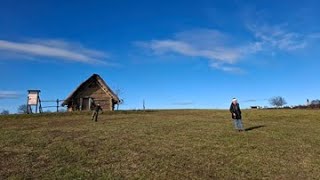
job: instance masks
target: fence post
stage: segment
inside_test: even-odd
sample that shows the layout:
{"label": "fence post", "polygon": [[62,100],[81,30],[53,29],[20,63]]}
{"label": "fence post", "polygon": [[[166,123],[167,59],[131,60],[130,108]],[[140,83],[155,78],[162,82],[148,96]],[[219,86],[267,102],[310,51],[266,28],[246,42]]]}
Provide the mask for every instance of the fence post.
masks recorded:
{"label": "fence post", "polygon": [[56,100],[57,104],[57,112],[59,112],[59,99]]}

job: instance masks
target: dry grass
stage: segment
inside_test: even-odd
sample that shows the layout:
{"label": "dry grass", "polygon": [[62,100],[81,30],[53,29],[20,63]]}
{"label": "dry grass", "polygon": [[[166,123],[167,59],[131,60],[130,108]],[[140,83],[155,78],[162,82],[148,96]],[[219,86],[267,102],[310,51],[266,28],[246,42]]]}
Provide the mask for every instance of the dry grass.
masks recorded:
{"label": "dry grass", "polygon": [[244,124],[248,131],[240,133],[234,131],[228,111],[208,110],[180,110],[178,111],[120,112],[106,113],[101,115],[97,123],[90,121],[90,113],[81,113],[37,115],[26,115],[0,116],[0,179],[127,179],[320,179],[320,111],[312,110],[268,110],[244,111]]}

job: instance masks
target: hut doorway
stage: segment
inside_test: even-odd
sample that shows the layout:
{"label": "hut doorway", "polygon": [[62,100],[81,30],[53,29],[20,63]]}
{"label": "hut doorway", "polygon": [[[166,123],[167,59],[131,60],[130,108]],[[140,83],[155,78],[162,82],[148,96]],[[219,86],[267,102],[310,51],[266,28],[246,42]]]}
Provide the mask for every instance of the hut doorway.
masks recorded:
{"label": "hut doorway", "polygon": [[91,110],[91,105],[93,101],[94,100],[90,97],[83,97],[85,98],[80,98],[81,111],[82,110]]}

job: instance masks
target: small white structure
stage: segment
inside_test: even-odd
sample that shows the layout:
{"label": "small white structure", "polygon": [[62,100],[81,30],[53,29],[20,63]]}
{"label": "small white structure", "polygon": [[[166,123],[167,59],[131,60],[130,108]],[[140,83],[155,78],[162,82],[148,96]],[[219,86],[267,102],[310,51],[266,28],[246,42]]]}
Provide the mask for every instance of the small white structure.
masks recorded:
{"label": "small white structure", "polygon": [[263,107],[259,106],[250,106],[251,109],[261,109]]}
{"label": "small white structure", "polygon": [[32,108],[30,107],[35,106],[36,106],[35,111],[36,114],[38,111],[38,106],[40,105],[39,111],[40,110],[41,112],[41,108],[40,97],[39,95],[41,91],[39,90],[28,90],[27,107],[27,114],[32,113]]}

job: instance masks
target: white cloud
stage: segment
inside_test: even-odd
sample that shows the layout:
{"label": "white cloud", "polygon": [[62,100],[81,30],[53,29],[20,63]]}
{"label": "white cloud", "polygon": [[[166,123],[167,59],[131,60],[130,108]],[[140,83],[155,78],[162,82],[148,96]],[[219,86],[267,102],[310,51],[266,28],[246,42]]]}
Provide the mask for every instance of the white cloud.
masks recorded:
{"label": "white cloud", "polygon": [[[157,40],[153,40],[144,42],[140,42],[136,43],[138,46],[146,48],[151,50],[157,55],[172,53],[192,57],[197,57],[207,59],[212,63],[227,64],[234,64],[240,60],[244,55],[253,50],[253,46],[249,44],[247,45],[243,45],[235,43],[233,41],[229,36],[216,30],[204,29],[194,29],[196,30],[187,31],[178,33],[173,37],[169,39]],[[227,68],[222,66],[216,66],[213,68],[220,69],[226,71],[232,71],[231,68]]]}
{"label": "white cloud", "polygon": [[60,40],[33,40],[26,42],[17,42],[2,40],[0,40],[0,55],[2,54],[15,56],[17,55],[21,57],[28,57],[30,59],[34,59],[38,57],[45,57],[60,60],[77,62],[95,64],[109,64],[105,61],[109,56],[104,52],[90,49],[86,48],[79,44],[72,43]]}
{"label": "white cloud", "polygon": [[18,92],[14,91],[0,91],[0,99],[15,99],[19,98],[20,94]]}
{"label": "white cloud", "polygon": [[210,67],[221,70],[227,72],[237,74],[244,74],[245,72],[244,70],[238,67],[236,67],[232,66],[219,63],[216,63],[214,62],[210,64]]}
{"label": "white cloud", "polygon": [[316,32],[316,33],[309,34],[308,37],[308,38],[313,39],[319,39],[320,37],[320,32]]}
{"label": "white cloud", "polygon": [[172,40],[168,39],[170,40],[154,40],[146,44],[151,49],[157,54],[162,54],[171,52],[193,57],[200,57],[215,60],[224,62],[231,63],[237,60],[241,55],[241,51],[240,51],[236,49],[230,49],[222,47],[203,48],[198,48],[196,45],[189,43],[177,40]]}
{"label": "white cloud", "polygon": [[253,33],[256,39],[261,45],[263,50],[276,49],[276,50],[285,51],[291,51],[305,48],[307,44],[307,39],[305,35],[295,32],[293,32],[289,31],[286,25],[273,25],[275,26],[264,25],[260,26],[256,25],[251,25],[250,27],[249,25],[249,30]]}
{"label": "white cloud", "polygon": [[139,46],[152,51],[156,55],[161,55],[173,53],[190,57],[196,57],[209,60],[209,66],[212,68],[234,73],[243,73],[246,72],[236,66],[241,60],[252,54],[257,54],[264,51],[274,55],[277,52],[291,52],[296,50],[303,49],[310,43],[310,39],[316,39],[320,37],[318,33],[307,35],[301,33],[290,31],[287,25],[273,25],[275,26],[264,25],[260,26],[256,25],[247,26],[251,33],[251,37],[246,39],[235,37],[233,35],[224,33],[217,30],[209,29],[196,29],[177,33],[170,38],[146,41],[135,43]]}

